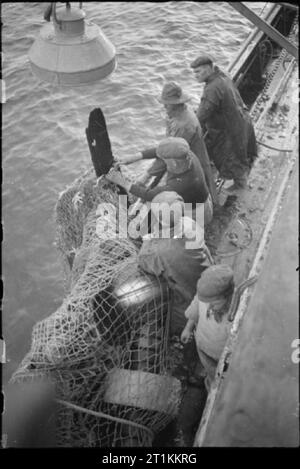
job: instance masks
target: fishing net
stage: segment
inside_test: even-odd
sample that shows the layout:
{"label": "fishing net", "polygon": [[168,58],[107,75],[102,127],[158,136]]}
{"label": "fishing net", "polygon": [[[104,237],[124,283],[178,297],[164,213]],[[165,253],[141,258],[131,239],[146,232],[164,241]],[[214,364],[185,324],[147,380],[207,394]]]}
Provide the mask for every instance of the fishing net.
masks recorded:
{"label": "fishing net", "polygon": [[56,208],[57,239],[56,244],[62,255],[66,282],[67,295],[60,308],[46,319],[36,324],[33,330],[31,347],[12,379],[13,383],[46,378],[55,384],[58,407],[56,418],[56,437],[58,446],[87,447],[150,446],[156,433],[165,427],[176,415],[181,395],[180,381],[170,376],[167,356],[170,295],[167,285],[160,279],[142,272],[137,264],[138,242],[127,237],[116,237],[110,227],[116,226],[111,212],[99,212],[99,203],[115,206],[118,220],[125,206],[119,207],[119,195],[114,186],[102,179],[97,184],[94,176],[89,172],[76,181],[60,195]]}

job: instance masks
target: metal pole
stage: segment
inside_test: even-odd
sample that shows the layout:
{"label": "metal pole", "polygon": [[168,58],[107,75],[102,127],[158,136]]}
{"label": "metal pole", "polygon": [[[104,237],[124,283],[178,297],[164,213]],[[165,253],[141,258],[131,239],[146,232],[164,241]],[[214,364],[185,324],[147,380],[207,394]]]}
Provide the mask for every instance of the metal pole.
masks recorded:
{"label": "metal pole", "polygon": [[59,28],[60,30],[62,26],[61,27],[62,23],[60,19],[59,21],[57,18],[56,11],[56,3],[58,2],[52,2],[52,13],[53,23],[57,25]]}
{"label": "metal pole", "polygon": [[298,48],[292,44],[281,34],[274,28],[263,20],[242,3],[240,2],[228,2],[234,9],[240,13],[260,29],[267,35],[290,53],[298,62]]}

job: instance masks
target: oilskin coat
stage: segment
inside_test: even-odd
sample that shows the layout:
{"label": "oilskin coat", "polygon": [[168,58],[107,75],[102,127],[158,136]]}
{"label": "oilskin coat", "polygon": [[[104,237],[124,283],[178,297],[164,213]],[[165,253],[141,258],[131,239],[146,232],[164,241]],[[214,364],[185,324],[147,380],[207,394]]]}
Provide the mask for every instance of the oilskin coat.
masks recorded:
{"label": "oilskin coat", "polygon": [[239,93],[232,80],[217,67],[215,67],[214,71],[206,81],[200,104],[197,112],[197,116],[202,127],[208,131],[208,136],[206,143],[209,155],[219,172],[221,177],[228,179],[237,179],[241,177],[250,170],[253,162],[257,155],[257,151],[255,135],[251,119]]}
{"label": "oilskin coat", "polygon": [[212,172],[208,154],[204,140],[202,129],[196,116],[193,110],[186,105],[185,104],[183,110],[174,114],[172,117],[167,117],[166,123],[167,133],[166,131],[167,136],[180,137],[185,139],[189,144],[191,151],[196,155],[200,162],[204,173],[207,185],[213,199],[214,201],[216,198],[216,190]]}
{"label": "oilskin coat", "polygon": [[[187,105],[185,104],[177,110],[174,113],[171,117],[167,116],[166,121],[166,137],[180,137],[185,139],[189,144],[191,150],[197,157],[200,163],[204,173],[207,186],[214,202],[216,199],[216,190],[208,154],[204,140],[203,133],[197,117],[192,109]],[[162,160],[158,159],[148,171],[151,176],[157,176],[166,170],[165,164]],[[156,152],[156,148],[152,148],[142,152],[143,158],[153,158],[157,157]]]}
{"label": "oilskin coat", "polygon": [[184,312],[191,302],[196,292],[197,282],[204,270],[211,265],[211,261],[206,253],[207,248],[189,249],[185,249],[185,238],[169,239],[162,239],[152,239],[144,241],[138,257],[139,266],[147,273],[163,277],[167,282],[172,293],[171,317],[170,330],[171,334],[180,334],[184,327],[186,322]]}
{"label": "oilskin coat", "polygon": [[[185,203],[193,203],[193,208],[195,208],[196,203],[203,203],[207,200],[209,193],[202,168],[199,161],[195,155],[191,152],[190,156],[191,160],[189,169],[181,174],[174,174],[167,171],[165,184],[160,185],[153,188],[148,188],[144,185],[139,183],[132,184],[129,192],[146,201],[150,201],[158,194],[165,191],[174,191],[181,195]],[[161,161],[165,164],[162,160],[156,159]]]}

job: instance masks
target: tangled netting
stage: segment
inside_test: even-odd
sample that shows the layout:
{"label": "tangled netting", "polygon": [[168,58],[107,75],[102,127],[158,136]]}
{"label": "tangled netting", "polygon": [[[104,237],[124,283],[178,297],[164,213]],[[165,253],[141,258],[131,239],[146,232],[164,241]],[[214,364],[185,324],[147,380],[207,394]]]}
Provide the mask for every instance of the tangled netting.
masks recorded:
{"label": "tangled netting", "polygon": [[99,203],[112,203],[120,217],[117,191],[110,183],[99,180],[97,186],[95,177],[88,172],[60,195],[56,208],[57,239],[56,244],[62,255],[66,280],[67,295],[60,308],[46,319],[36,324],[33,330],[31,348],[11,380],[17,383],[44,377],[55,383],[58,408],[56,419],[56,439],[59,446],[85,447],[90,446],[112,447],[121,446],[150,446],[156,433],[166,426],[176,415],[181,391],[180,382],[169,374],[167,355],[170,295],[167,286],[162,280],[146,274],[139,269],[137,261],[138,243],[127,237],[122,238],[114,237],[109,227],[114,226],[111,213],[99,217]]}

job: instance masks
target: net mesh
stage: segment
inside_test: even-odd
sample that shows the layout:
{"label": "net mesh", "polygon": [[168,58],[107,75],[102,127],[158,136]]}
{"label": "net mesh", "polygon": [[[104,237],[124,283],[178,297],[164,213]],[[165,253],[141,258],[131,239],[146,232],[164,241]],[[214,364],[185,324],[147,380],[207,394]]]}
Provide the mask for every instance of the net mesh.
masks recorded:
{"label": "net mesh", "polygon": [[[117,218],[120,216],[119,195],[114,186],[102,179],[97,184],[92,172],[87,172],[60,195],[55,211],[57,231],[56,244],[62,256],[66,285],[66,296],[60,308],[33,328],[31,349],[11,379],[16,382],[46,378],[54,383],[59,404],[56,419],[56,439],[59,446],[83,447],[92,446],[110,447],[121,446],[150,446],[156,433],[166,426],[176,415],[181,395],[180,381],[170,376],[170,365],[167,358],[170,294],[166,284],[160,279],[146,274],[139,269],[137,261],[138,243],[127,237],[115,237],[109,231],[114,224],[111,213],[99,216],[97,209],[100,203],[109,203],[116,207]],[[98,236],[105,231],[106,236]]]}

